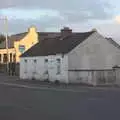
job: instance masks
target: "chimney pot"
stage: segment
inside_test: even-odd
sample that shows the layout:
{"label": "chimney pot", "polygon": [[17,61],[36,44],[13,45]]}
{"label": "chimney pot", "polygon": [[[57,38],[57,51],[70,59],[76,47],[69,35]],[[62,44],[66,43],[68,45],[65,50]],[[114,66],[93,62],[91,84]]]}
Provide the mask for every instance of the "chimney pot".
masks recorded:
{"label": "chimney pot", "polygon": [[30,26],[32,27],[28,28],[28,32],[36,32],[37,30],[35,26]]}
{"label": "chimney pot", "polygon": [[95,28],[93,28],[92,31],[97,32],[97,29]]}
{"label": "chimney pot", "polygon": [[61,34],[63,37],[68,36],[72,34],[72,29],[71,29],[68,27],[63,27],[65,28],[61,29]]}

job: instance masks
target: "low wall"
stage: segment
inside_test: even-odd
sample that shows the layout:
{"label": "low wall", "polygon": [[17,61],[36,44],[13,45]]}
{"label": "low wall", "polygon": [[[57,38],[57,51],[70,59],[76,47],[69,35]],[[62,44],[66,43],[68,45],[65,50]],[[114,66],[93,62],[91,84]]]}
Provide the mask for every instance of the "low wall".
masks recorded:
{"label": "low wall", "polygon": [[108,70],[69,70],[68,74],[69,82],[72,83],[82,83],[94,85],[105,84],[115,84],[116,80],[116,71],[112,69]]}
{"label": "low wall", "polygon": [[7,65],[5,64],[0,64],[0,72],[3,72],[1,73],[6,72],[7,72]]}

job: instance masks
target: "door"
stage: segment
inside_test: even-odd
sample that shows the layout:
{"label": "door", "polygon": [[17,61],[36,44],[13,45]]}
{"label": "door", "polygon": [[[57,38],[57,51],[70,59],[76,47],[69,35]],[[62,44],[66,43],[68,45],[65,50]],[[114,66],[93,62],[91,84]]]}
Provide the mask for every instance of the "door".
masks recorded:
{"label": "door", "polygon": [[97,84],[105,84],[106,80],[105,82],[105,78],[104,71],[97,71]]}
{"label": "door", "polygon": [[33,68],[32,73],[32,78],[33,80],[36,79],[37,69],[36,71],[37,64],[37,60],[35,59],[31,62],[33,63],[32,67],[33,65],[32,70]]}
{"label": "door", "polygon": [[43,79],[45,80],[49,80],[49,76],[48,67],[48,60],[47,57],[44,61],[44,68]]}
{"label": "door", "polygon": [[49,77],[50,81],[54,81],[53,82],[57,80],[60,80],[61,74],[61,59],[59,58],[55,59],[57,58],[51,58],[48,65],[48,69]]}
{"label": "door", "polygon": [[49,58],[48,64],[48,68],[49,80],[53,82],[56,80],[56,63],[55,59],[51,58],[50,60]]}

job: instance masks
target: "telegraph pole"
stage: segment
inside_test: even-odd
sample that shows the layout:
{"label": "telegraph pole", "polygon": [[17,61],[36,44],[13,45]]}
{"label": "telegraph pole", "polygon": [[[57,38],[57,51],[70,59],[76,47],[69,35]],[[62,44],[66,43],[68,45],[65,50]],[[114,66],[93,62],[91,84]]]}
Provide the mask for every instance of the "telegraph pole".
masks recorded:
{"label": "telegraph pole", "polygon": [[8,47],[8,20],[6,15],[4,19],[5,23],[4,22],[5,26],[5,33],[6,43],[5,41],[6,45],[5,43],[7,54],[7,63],[6,61],[7,73],[9,70],[9,65],[8,67],[9,62],[9,58]]}

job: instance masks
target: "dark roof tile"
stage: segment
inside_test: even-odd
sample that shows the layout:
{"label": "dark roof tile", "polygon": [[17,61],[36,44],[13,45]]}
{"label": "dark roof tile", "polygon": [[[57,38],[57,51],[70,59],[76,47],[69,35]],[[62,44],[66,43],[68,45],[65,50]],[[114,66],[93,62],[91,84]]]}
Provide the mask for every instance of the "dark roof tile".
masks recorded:
{"label": "dark roof tile", "polygon": [[45,56],[49,55],[62,54],[60,53],[65,54],[69,52],[82,42],[87,38],[94,32],[92,31],[93,32],[78,33],[74,33],[68,36],[64,37],[64,38],[60,36],[53,38],[49,38],[44,40],[39,43],[38,43],[23,54],[21,57],[37,56]]}

